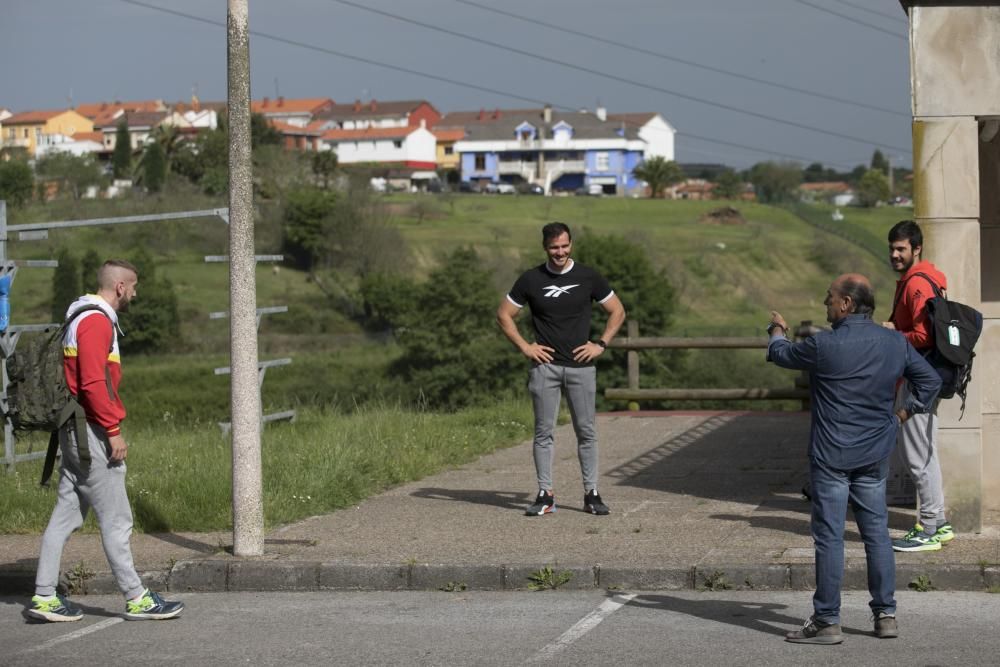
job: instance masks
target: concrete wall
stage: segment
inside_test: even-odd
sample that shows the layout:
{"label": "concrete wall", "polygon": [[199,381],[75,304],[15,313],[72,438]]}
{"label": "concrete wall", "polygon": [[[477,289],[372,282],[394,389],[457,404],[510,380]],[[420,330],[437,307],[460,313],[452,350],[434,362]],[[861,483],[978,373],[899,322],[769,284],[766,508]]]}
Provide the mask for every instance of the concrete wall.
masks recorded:
{"label": "concrete wall", "polygon": [[1000,167],[997,145],[981,141],[985,117],[1000,115],[1000,96],[996,95],[1000,79],[1000,6],[936,7],[915,6],[910,8],[910,33],[913,124],[915,216],[925,231],[925,255],[948,276],[950,297],[981,309],[988,318],[980,344],[964,417],[960,421],[958,400],[944,401],[940,410],[939,451],[944,478],[948,517],[960,532],[981,529],[983,508],[1000,508],[1000,391],[1000,279],[1000,270],[992,264],[1000,247],[1000,212],[997,205]]}

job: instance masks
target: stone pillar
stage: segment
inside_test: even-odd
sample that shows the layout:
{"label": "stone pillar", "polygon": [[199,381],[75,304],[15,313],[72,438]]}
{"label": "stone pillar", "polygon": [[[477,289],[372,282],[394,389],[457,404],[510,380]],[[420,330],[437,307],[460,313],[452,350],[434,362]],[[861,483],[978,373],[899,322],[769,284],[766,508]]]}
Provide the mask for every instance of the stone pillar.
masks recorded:
{"label": "stone pillar", "polygon": [[981,257],[982,282],[981,286],[982,308],[985,318],[983,335],[978,346],[979,351],[974,368],[975,374],[981,379],[982,397],[983,477],[983,505],[986,510],[1000,510],[1000,119],[988,119],[980,122],[979,160],[980,168],[980,187]]}
{"label": "stone pillar", "polygon": [[[979,308],[980,300],[978,123],[974,117],[933,117],[913,120],[915,217],[924,232],[923,258],[931,261],[947,276],[949,297]],[[976,373],[970,386],[964,416],[960,418],[960,399],[943,400],[939,408],[938,450],[944,481],[947,516],[958,532],[981,530],[982,501],[981,376]]]}

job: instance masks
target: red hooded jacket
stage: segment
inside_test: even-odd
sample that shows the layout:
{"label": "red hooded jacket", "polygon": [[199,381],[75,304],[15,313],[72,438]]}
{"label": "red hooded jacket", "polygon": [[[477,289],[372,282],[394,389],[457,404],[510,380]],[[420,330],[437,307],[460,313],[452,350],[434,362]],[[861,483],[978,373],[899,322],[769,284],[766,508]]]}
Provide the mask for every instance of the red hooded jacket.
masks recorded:
{"label": "red hooded jacket", "polygon": [[890,320],[911,344],[918,350],[928,349],[934,344],[925,305],[927,300],[934,297],[934,290],[926,278],[915,274],[920,273],[927,274],[942,292],[947,289],[947,280],[944,274],[928,261],[917,262],[899,278],[895,291],[893,311]]}

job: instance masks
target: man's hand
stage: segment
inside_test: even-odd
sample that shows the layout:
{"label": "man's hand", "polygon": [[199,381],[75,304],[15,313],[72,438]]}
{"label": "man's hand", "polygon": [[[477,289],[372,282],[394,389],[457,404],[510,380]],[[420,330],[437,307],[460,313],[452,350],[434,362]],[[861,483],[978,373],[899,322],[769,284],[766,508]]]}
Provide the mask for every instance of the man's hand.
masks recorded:
{"label": "man's hand", "polygon": [[605,348],[595,343],[587,341],[588,342],[578,347],[573,350],[574,356],[574,360],[579,363],[588,363],[602,354]]}
{"label": "man's hand", "polygon": [[789,330],[788,326],[781,314],[776,311],[771,311],[771,323],[778,327],[782,327],[783,333],[787,334]]}
{"label": "man's hand", "polygon": [[895,330],[896,328],[893,322],[883,322],[882,325],[884,327],[891,330]]}
{"label": "man's hand", "polygon": [[554,348],[534,343],[530,343],[521,351],[525,356],[537,364],[550,363],[553,359]]}
{"label": "man's hand", "polygon": [[899,419],[900,425],[904,424],[910,417],[910,413],[906,410],[902,408],[896,411],[896,415]]}
{"label": "man's hand", "polygon": [[109,436],[109,443],[111,447],[111,454],[109,458],[110,462],[114,463],[118,463],[122,462],[126,459],[128,446],[122,435]]}

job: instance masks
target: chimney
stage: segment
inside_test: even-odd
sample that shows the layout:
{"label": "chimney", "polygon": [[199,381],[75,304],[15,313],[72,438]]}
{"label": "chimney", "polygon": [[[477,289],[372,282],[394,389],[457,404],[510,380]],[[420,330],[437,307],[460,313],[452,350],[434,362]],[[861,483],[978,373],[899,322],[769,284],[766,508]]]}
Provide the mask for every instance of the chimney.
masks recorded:
{"label": "chimney", "polygon": [[498,120],[501,116],[501,112],[499,109],[495,109],[493,113],[493,118]]}
{"label": "chimney", "polygon": [[284,103],[284,99],[282,95],[277,98],[277,107],[282,107]]}
{"label": "chimney", "polygon": [[607,120],[607,112],[606,108],[602,106],[598,106],[595,110],[595,114],[598,119],[603,122]]}
{"label": "chimney", "polygon": [[420,121],[420,128],[425,129],[426,129],[427,125],[426,124],[426,119],[421,118]]}
{"label": "chimney", "polygon": [[478,118],[480,121],[485,120],[486,116],[486,111],[482,108],[481,108],[479,113],[479,117]]}
{"label": "chimney", "polygon": [[268,97],[264,97],[262,103],[262,108],[266,108],[267,107],[269,103],[269,99]]}
{"label": "chimney", "polygon": [[543,121],[547,124],[552,122],[552,108],[550,104],[546,104],[543,109]]}
{"label": "chimney", "polygon": [[370,108],[371,112],[375,112],[377,109],[377,104],[375,99],[370,100]]}
{"label": "chimney", "polygon": [[355,112],[360,112],[362,108],[362,105],[360,99],[356,99],[354,103],[353,110]]}

